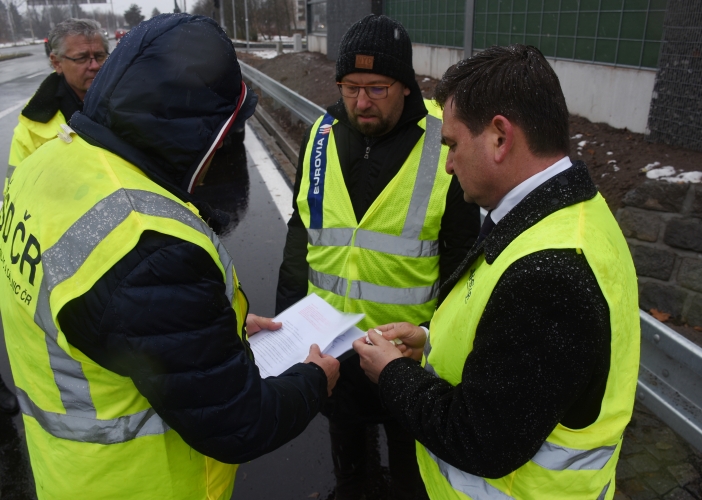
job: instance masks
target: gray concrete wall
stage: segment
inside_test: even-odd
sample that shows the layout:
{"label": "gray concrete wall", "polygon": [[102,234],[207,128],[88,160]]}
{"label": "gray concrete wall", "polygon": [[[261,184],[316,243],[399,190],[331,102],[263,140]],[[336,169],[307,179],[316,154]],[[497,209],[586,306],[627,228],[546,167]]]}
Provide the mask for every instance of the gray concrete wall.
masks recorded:
{"label": "gray concrete wall", "polygon": [[327,55],[327,34],[308,34],[307,38],[308,52],[318,52]]}
{"label": "gray concrete wall", "polygon": [[[548,59],[559,78],[570,113],[585,117],[593,122],[603,122],[617,128],[626,128],[637,133],[645,133],[656,74],[654,70],[625,68],[572,61]],[[439,79],[448,68],[464,58],[463,49],[417,44],[413,44],[413,63],[416,73]]]}
{"label": "gray concrete wall", "polygon": [[327,41],[326,52],[328,59],[333,61],[337,60],[340,41],[350,26],[367,15],[373,13],[376,6],[377,0],[356,0],[352,1],[344,0],[327,0]]}

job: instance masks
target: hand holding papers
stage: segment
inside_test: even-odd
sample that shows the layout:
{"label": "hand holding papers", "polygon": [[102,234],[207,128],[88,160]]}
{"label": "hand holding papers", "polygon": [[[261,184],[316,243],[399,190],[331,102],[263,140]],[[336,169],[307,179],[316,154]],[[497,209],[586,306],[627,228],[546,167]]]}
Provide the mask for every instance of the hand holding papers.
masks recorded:
{"label": "hand holding papers", "polygon": [[[358,322],[363,318],[365,314],[348,314],[339,312],[315,294],[311,294],[278,315],[274,320],[283,323],[283,327],[275,331],[262,330],[254,336],[250,337],[249,341],[262,377],[277,376],[293,365],[306,359],[311,344],[317,344],[324,353],[332,345],[337,337],[348,332]],[[349,350],[345,346],[364,334],[356,328],[349,336],[342,339],[333,346],[333,352]]]}

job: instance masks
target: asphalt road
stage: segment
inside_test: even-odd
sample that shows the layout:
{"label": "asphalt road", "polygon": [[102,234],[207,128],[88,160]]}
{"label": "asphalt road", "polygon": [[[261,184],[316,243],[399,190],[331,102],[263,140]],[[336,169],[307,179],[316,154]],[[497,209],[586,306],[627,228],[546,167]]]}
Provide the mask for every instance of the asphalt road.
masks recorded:
{"label": "asphalt road", "polygon": [[[274,294],[286,231],[285,223],[289,213],[283,205],[289,205],[290,188],[256,140],[252,129],[247,129],[246,147],[233,145],[224,156],[219,154],[199,194],[213,205],[221,207],[231,215],[232,222],[221,239],[234,259],[236,268],[251,304],[251,312],[271,316],[274,311]],[[323,500],[331,496],[334,485],[326,421],[318,416],[300,437],[267,456],[241,466],[238,472],[233,499],[296,499],[317,498]],[[12,133],[21,109],[42,81],[51,71],[42,45],[0,49],[0,53],[25,52],[32,56],[0,62],[0,159],[0,180],[5,177]],[[0,415],[0,494],[2,498],[35,499],[25,450],[23,425],[20,417],[10,418]],[[8,386],[14,387],[3,339],[0,343],[0,373]],[[379,457],[386,465],[388,457]]]}

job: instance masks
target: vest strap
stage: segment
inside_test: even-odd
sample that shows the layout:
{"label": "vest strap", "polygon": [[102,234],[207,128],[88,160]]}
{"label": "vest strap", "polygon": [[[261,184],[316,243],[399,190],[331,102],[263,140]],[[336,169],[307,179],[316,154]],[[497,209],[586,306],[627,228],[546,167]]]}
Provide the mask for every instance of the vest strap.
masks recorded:
{"label": "vest strap", "polygon": [[137,413],[108,420],[101,420],[79,416],[44,411],[37,406],[21,388],[17,388],[17,396],[22,413],[35,419],[45,431],[55,437],[68,440],[106,445],[121,443],[144,436],[163,434],[171,428],[158,415],[152,407]]}
{"label": "vest strap", "polygon": [[423,228],[435,179],[438,171],[437,167],[441,153],[441,131],[442,121],[428,113],[426,117],[426,128],[424,142],[416,179],[411,197],[408,211],[402,233],[403,238],[418,239]]}
{"label": "vest strap", "polygon": [[600,470],[604,468],[615,452],[617,445],[605,446],[588,450],[581,450],[568,448],[545,441],[537,453],[531,460],[543,468],[556,471],[569,470]]}
{"label": "vest strap", "polygon": [[465,494],[473,500],[515,500],[514,498],[502,492],[490,484],[482,477],[470,474],[450,465],[425,448],[426,452],[437,464],[441,473],[446,479],[453,489]]}
{"label": "vest strap", "polygon": [[[616,446],[606,446],[590,450],[577,450],[567,448],[545,441],[537,453],[531,460],[541,466],[551,470],[602,470],[614,453]],[[426,452],[437,464],[442,474],[450,484],[452,488],[465,494],[474,500],[481,500],[486,499],[493,500],[514,499],[488,483],[484,478],[470,474],[451,465],[439,458],[425,447]],[[604,488],[596,500],[604,500],[611,481],[604,486]],[[540,456],[541,462],[535,459]],[[550,466],[543,466],[544,462]]]}
{"label": "vest strap", "polygon": [[[350,283],[348,297],[352,299],[363,300],[379,303],[399,305],[419,305],[430,301],[437,297],[439,286],[438,281],[429,287],[398,288],[383,286],[353,279]],[[309,267],[308,280],[316,287],[341,296],[345,296],[349,281],[338,276],[322,273]]]}
{"label": "vest strap", "polygon": [[[437,240],[421,240],[371,231],[363,229],[357,229],[354,247],[390,254],[417,258],[422,257],[431,257],[439,255],[439,245]],[[354,228],[324,228],[320,229],[308,229],[308,241],[310,245],[319,247],[328,246],[337,247],[350,246],[353,239]]]}
{"label": "vest strap", "polygon": [[597,500],[604,500],[606,496],[609,486],[610,488],[611,482],[610,480],[605,486],[598,497],[597,496]]}
{"label": "vest strap", "polygon": [[50,294],[61,283],[75,274],[99,244],[133,212],[146,215],[174,219],[206,235],[217,249],[220,260],[225,270],[226,284],[226,295],[231,303],[233,299],[233,266],[232,259],[217,237],[202,219],[186,207],[169,198],[156,193],[140,190],[120,189],[100,201],[73,224],[54,245],[42,254],[43,277],[40,287],[34,321],[45,333],[50,364],[66,413],[86,419],[96,419],[96,410],[90,394],[89,383],[83,372],[81,364],[62,349],[57,342],[58,332],[50,307]]}
{"label": "vest strap", "polygon": [[428,358],[431,352],[432,346],[431,347],[430,337],[431,335],[429,331],[426,341],[424,345],[423,352],[424,359],[425,361],[424,370],[438,378],[439,376],[433,366],[429,363]]}
{"label": "vest strap", "polygon": [[327,162],[327,151],[328,141],[334,119],[328,112],[323,116],[315,135],[313,148],[310,157],[310,186],[308,192],[308,203],[310,210],[310,227],[318,229],[323,227],[323,208],[325,177]]}

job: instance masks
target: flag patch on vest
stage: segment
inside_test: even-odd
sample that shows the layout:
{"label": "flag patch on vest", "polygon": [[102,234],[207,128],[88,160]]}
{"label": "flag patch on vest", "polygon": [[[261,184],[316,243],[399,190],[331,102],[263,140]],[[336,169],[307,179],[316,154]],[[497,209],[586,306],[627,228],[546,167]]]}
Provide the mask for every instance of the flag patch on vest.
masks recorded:
{"label": "flag patch on vest", "polygon": [[321,229],[323,225],[323,208],[324,184],[327,161],[327,153],[326,153],[329,135],[332,129],[333,117],[327,113],[323,118],[315,136],[312,150],[310,155],[309,176],[310,185],[307,198],[310,211],[310,229]]}

